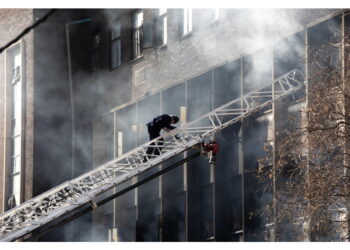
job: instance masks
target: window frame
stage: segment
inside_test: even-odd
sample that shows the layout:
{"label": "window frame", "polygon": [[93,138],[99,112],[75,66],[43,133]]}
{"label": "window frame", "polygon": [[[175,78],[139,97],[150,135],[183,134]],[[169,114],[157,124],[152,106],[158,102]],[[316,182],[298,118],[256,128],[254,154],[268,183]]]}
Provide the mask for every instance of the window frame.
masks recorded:
{"label": "window frame", "polygon": [[[141,10],[137,10],[133,12],[133,58],[136,59],[142,57],[142,31],[143,15],[143,11]],[[141,20],[138,19],[140,16],[141,13]]]}
{"label": "window frame", "polygon": [[[119,30],[115,28],[111,29],[110,32],[110,66],[111,70],[113,70],[121,66],[122,62],[122,51],[121,46],[122,46],[121,42],[122,38],[121,31],[121,24],[120,20],[116,21],[116,22],[119,27]],[[114,60],[114,53],[116,53],[117,60]],[[116,61],[115,63],[113,62]]]}
{"label": "window frame", "polygon": [[192,8],[185,8],[183,9],[182,26],[182,36],[185,37],[193,32],[193,12]]}
{"label": "window frame", "polygon": [[13,208],[9,206],[10,199],[14,202],[13,206],[17,206],[22,202],[23,198],[23,139],[24,135],[23,124],[23,113],[24,91],[23,93],[24,79],[23,75],[24,69],[24,64],[23,41],[21,41],[6,50],[6,64],[8,65],[6,68],[6,95],[9,97],[5,105],[9,107],[10,112],[8,112],[6,116],[8,120],[6,124],[7,130],[8,142],[5,147],[6,153],[6,169],[5,181],[6,185],[5,189],[4,206],[5,210]]}
{"label": "window frame", "polygon": [[167,8],[163,9],[159,9],[158,14],[159,22],[161,22],[162,26],[161,43],[158,45],[161,47],[165,47],[167,45],[168,41],[168,31],[167,27],[168,23],[168,10]]}

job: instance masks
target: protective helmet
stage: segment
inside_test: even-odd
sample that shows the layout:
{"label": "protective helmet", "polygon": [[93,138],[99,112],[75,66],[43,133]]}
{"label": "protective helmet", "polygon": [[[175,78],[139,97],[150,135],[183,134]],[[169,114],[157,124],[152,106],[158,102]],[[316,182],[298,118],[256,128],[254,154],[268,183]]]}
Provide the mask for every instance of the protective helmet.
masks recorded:
{"label": "protective helmet", "polygon": [[179,119],[177,116],[174,115],[170,116],[173,118],[175,124],[176,123],[180,120]]}

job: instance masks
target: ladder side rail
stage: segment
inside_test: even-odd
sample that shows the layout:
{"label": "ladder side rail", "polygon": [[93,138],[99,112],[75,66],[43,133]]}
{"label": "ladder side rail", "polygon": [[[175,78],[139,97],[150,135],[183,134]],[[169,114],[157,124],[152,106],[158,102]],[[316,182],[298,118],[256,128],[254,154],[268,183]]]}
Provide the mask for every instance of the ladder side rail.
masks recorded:
{"label": "ladder side rail", "polygon": [[[98,172],[100,172],[100,169],[98,169],[89,175],[86,175],[82,177],[84,178],[79,178],[80,181],[76,182],[72,181],[70,181],[68,187],[70,187],[71,190],[74,190],[79,189],[80,192],[78,193],[82,194],[87,191],[93,189],[95,184],[96,184],[96,176],[93,176]],[[135,165],[136,166],[132,168],[134,168],[138,167],[138,165],[134,160],[134,163],[133,164],[128,160],[130,164],[131,165]],[[38,203],[39,202],[42,200],[38,199]],[[47,197],[45,196],[46,197],[41,197],[44,199]],[[97,174],[98,177],[101,174]],[[62,189],[58,191],[58,192],[62,191]],[[50,196],[51,194],[53,192],[50,192]],[[64,186],[67,187],[67,185]],[[46,207],[43,208],[46,209]]]}
{"label": "ladder side rail", "polygon": [[[104,167],[112,165],[107,163],[107,164],[108,165],[104,164],[101,166],[97,168],[99,169],[95,171],[95,170],[90,173],[88,173],[79,178],[79,177],[75,179],[68,183],[74,183],[75,181],[84,180],[82,179],[88,176],[92,176],[97,171],[99,171]],[[217,111],[232,104],[234,101],[229,103],[218,108],[217,109],[190,123],[187,125],[191,125],[199,121],[209,117],[210,113],[216,114],[215,113],[215,111]],[[247,113],[245,114],[240,115],[242,116],[235,117],[235,119],[229,121],[223,124],[219,127],[221,130],[225,125],[225,127],[237,121],[243,117],[247,116]],[[137,167],[141,171],[142,167],[146,167],[144,166],[150,167],[155,164],[138,164],[134,167],[134,171]],[[143,149],[143,154],[146,147],[150,146],[151,143],[157,141],[157,137],[156,139],[139,147],[139,148]],[[208,131],[204,133],[202,137],[205,136],[210,133],[215,133],[215,132],[218,128],[214,126],[212,130],[208,130]],[[182,133],[185,134],[190,134],[190,132],[186,130],[186,125],[185,128],[179,127],[181,128],[177,130],[183,130]],[[136,151],[137,153],[138,149],[138,148],[128,153],[131,154]],[[159,161],[164,160],[163,158],[165,157],[157,157]],[[174,139],[174,137],[172,133],[170,138]],[[272,103],[273,100],[270,101],[266,103]],[[252,110],[247,112],[249,113],[250,113],[254,111]],[[113,160],[108,163],[114,163],[114,161]],[[47,193],[51,193],[54,191],[50,190],[49,189],[50,192]],[[167,135],[161,137],[163,137],[163,138],[167,137]],[[63,183],[66,184],[61,187],[66,186],[67,183]],[[165,153],[165,154],[169,153],[169,151]],[[186,148],[185,146],[183,150]],[[92,180],[92,184],[94,184],[93,182]],[[291,79],[295,80],[294,78]],[[148,161],[151,162],[152,160]],[[135,155],[138,156],[138,154]],[[84,194],[81,195],[84,196]],[[239,100],[241,99],[240,97]],[[59,190],[60,191],[63,189]]]}
{"label": "ladder side rail", "polygon": [[[228,106],[234,104],[232,103],[240,102],[241,98],[239,98],[226,104],[218,108],[211,113],[213,113],[216,111],[220,110]],[[285,75],[293,74],[297,70],[293,70],[289,72],[275,80],[276,81],[280,83],[280,80],[285,79]],[[152,143],[155,142],[160,138],[157,138],[152,141],[146,144],[145,146],[149,147],[148,146]],[[204,119],[200,117],[189,124],[190,125],[195,123],[198,121]],[[44,196],[52,192],[55,192],[49,190],[50,192],[42,194],[42,196]],[[143,149],[144,149],[144,145],[139,147]],[[252,95],[249,93],[245,95],[247,96]],[[105,163],[107,164],[103,164],[102,167],[104,167],[104,166],[109,163]],[[138,148],[132,151],[132,152],[138,149]],[[91,174],[89,173],[85,174],[87,175]],[[84,176],[81,176],[81,178],[84,178]],[[255,92],[259,92],[257,91],[252,91]],[[113,160],[110,162],[114,162]],[[265,88],[264,86],[262,89]],[[202,132],[204,131],[199,131]],[[127,156],[126,154],[125,157]],[[129,153],[131,153],[130,151]],[[243,97],[244,99],[244,96]]]}
{"label": "ladder side rail", "polygon": [[[110,183],[111,184],[101,186],[94,190],[79,197],[75,204],[70,204],[66,206],[57,208],[51,215],[43,217],[31,224],[31,225],[24,228],[19,228],[19,230],[9,235],[5,235],[5,237],[0,238],[1,241],[11,241],[21,237],[24,235],[29,233],[38,227],[49,222],[54,219],[75,209],[91,201],[92,198],[100,194],[116,185],[117,185],[137,175],[151,167],[158,164],[162,163],[163,159],[152,158],[153,164],[144,165],[141,167],[128,172],[115,178],[114,182]],[[186,150],[185,148],[180,148],[175,151],[177,152],[172,152],[171,154],[167,154],[166,159],[168,159],[175,155],[179,154]],[[188,146],[191,147],[199,143],[201,140],[199,137],[198,140],[192,140]]]}
{"label": "ladder side rail", "polygon": [[[224,108],[226,106],[227,106],[235,102],[234,100],[233,102],[229,103],[218,108],[219,111],[221,107],[221,109]],[[148,144],[151,144],[152,142],[146,144],[148,145],[146,146],[150,146]],[[153,139],[153,142],[157,140],[157,137],[154,141]],[[193,123],[197,122],[195,121],[193,122],[191,123]],[[204,131],[199,131],[202,132],[206,132]],[[284,77],[280,77],[281,79]],[[250,93],[246,94],[249,95],[249,94]],[[198,120],[200,120],[199,118]]]}
{"label": "ladder side rail", "polygon": [[[215,112],[224,108],[235,103],[239,103],[240,102],[242,97],[240,97],[212,111],[208,113],[202,117],[200,117],[189,123],[184,125],[179,128],[174,130],[174,131],[168,133],[168,134],[161,136],[158,137],[151,141],[146,143],[131,151],[127,153],[123,156],[121,156],[121,158],[125,157],[133,152],[137,151],[140,149],[144,149],[149,147],[152,143],[156,142],[161,138],[165,139],[168,136],[172,134],[172,132],[175,132],[180,129],[186,130],[186,127],[189,127],[198,122],[202,120],[210,115],[214,114]],[[279,81],[279,79],[282,79],[286,75],[293,74],[299,70],[293,70],[276,79],[275,81]],[[246,96],[243,96],[243,98],[248,96],[252,94],[251,93],[259,92],[259,90],[257,91],[253,91],[250,93],[246,94]],[[109,161],[112,162],[117,160],[119,159],[114,159],[116,160]],[[265,86],[260,89],[262,89],[266,88],[266,86]],[[100,166],[100,167],[104,167],[104,164]]]}
{"label": "ladder side rail", "polygon": [[234,119],[232,119],[228,121],[223,124],[218,128],[215,130],[209,131],[207,133],[203,134],[203,137],[208,137],[216,133],[217,131],[217,130],[221,130],[231,125],[245,117],[249,116],[249,115],[258,111],[267,106],[272,104],[275,100],[282,98],[284,96],[295,93],[296,92],[300,89],[300,87],[290,92],[288,92],[273,99],[261,105],[260,106],[249,111],[243,115]]}

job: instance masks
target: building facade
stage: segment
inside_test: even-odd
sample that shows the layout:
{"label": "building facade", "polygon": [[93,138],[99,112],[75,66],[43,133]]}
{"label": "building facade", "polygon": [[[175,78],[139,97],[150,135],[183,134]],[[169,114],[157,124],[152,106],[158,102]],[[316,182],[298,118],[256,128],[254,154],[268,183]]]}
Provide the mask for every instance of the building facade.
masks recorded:
{"label": "building facade", "polygon": [[[125,153],[148,140],[146,123],[159,114],[168,113],[178,115],[182,124],[190,121],[273,80],[292,69],[299,69],[308,77],[308,53],[311,48],[345,35],[349,22],[349,15],[345,10],[327,9],[277,9],[265,10],[243,9],[91,9],[71,10],[59,9],[45,22],[27,35],[19,42],[0,55],[3,66],[0,70],[2,93],[0,100],[0,154],[2,177],[0,182],[1,212],[8,210],[13,196],[16,204],[24,201]],[[49,235],[41,240],[98,241],[280,241],[295,240],[292,235],[281,235],[275,232],[274,222],[267,220],[257,212],[274,198],[274,190],[265,191],[255,175],[258,159],[264,155],[263,145],[274,147],[278,126],[287,114],[296,112],[306,99],[300,96],[295,105],[281,105],[277,103],[216,134],[214,139],[220,144],[220,151],[215,168],[204,158],[197,158],[133,190]],[[1,10],[1,44],[44,14],[47,10]],[[142,174],[122,185],[130,185],[165,167],[165,164]],[[166,163],[171,164],[188,156],[192,152],[187,152]],[[337,53],[344,54],[344,48]],[[117,187],[111,193],[123,187]]]}

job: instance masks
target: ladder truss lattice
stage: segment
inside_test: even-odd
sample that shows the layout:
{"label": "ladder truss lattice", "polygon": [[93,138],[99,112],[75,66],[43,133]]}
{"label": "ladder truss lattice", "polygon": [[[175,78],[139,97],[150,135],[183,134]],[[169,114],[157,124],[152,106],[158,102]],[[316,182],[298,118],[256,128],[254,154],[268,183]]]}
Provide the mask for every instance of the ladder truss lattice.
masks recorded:
{"label": "ladder truss lattice", "polygon": [[[181,153],[202,142],[207,137],[239,121],[253,113],[269,105],[274,101],[280,98],[294,93],[303,87],[303,74],[298,70],[292,70],[265,86],[240,97],[208,113],[189,123],[185,124],[178,128],[166,134],[140,146],[118,158],[112,160],[70,181],[64,183],[8,211],[0,216],[0,241],[12,241],[20,238],[30,233],[35,229],[48,223],[90,202],[93,203],[94,198],[98,195],[145,171],[150,168],[164,162],[170,158]],[[154,156],[147,154],[148,147],[157,147],[157,142],[160,138],[164,138],[164,144],[160,155]]]}

